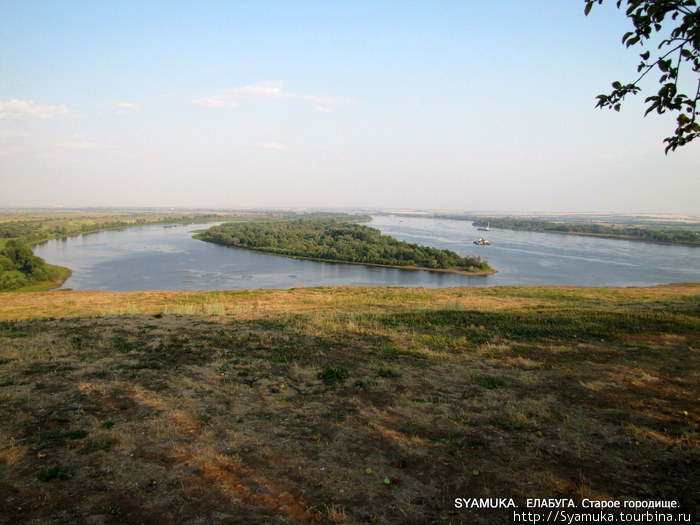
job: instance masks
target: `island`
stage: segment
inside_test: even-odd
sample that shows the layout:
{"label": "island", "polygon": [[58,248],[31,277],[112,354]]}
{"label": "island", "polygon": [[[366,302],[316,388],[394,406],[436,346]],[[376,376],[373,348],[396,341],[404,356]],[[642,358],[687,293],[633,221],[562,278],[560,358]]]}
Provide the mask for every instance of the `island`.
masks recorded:
{"label": "island", "polygon": [[463,257],[452,251],[408,243],[383,234],[377,229],[351,222],[328,219],[293,219],[286,220],[231,222],[212,227],[195,235],[197,239],[231,247],[269,254],[320,261],[368,265],[478,275],[483,275],[495,272],[486,261],[478,257]]}

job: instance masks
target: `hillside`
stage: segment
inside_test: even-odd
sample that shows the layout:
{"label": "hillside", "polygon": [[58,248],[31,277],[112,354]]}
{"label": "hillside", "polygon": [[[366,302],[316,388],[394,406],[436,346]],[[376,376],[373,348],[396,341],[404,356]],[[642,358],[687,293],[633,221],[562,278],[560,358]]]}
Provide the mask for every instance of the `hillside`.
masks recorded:
{"label": "hillside", "polygon": [[641,288],[504,287],[433,290],[406,288],[326,288],[216,292],[43,292],[1,295],[0,323],[0,523],[239,523],[334,523],[507,523],[506,511],[455,508],[454,498],[543,498],[667,500],[698,506],[700,479],[700,366],[700,283]]}

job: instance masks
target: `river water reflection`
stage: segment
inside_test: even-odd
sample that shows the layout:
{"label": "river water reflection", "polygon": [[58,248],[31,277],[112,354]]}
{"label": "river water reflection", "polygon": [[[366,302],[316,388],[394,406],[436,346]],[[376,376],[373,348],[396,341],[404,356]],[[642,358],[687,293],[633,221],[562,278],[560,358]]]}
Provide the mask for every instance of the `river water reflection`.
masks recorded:
{"label": "river water reflection", "polygon": [[493,245],[486,247],[473,245],[473,240],[486,234],[464,221],[376,216],[370,225],[401,240],[453,250],[460,254],[485,257],[499,273],[487,276],[472,276],[309,261],[259,254],[220,246],[192,239],[192,231],[212,225],[149,226],[97,233],[51,241],[36,246],[33,251],[49,263],[72,268],[73,274],[63,287],[78,290],[132,291],[139,290],[201,290],[287,288],[306,286],[419,286],[431,288],[462,286],[527,285],[636,286],[700,280],[700,248],[530,232],[519,232],[493,229],[487,234]]}

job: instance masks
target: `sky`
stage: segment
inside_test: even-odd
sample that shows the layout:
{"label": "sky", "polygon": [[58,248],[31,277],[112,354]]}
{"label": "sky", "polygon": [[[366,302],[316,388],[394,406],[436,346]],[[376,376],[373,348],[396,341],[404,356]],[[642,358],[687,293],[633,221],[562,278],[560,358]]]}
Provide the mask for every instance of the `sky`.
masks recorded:
{"label": "sky", "polygon": [[643,98],[658,90],[654,73],[640,96],[627,102],[620,113],[595,109],[596,95],[609,91],[612,81],[633,82],[641,48],[625,49],[620,38],[632,26],[611,1],[584,16],[584,0],[458,0],[191,0],[0,0],[0,207],[41,207],[358,208],[700,214],[700,143],[694,142],[665,156],[663,139],[674,130],[673,116],[644,115]]}

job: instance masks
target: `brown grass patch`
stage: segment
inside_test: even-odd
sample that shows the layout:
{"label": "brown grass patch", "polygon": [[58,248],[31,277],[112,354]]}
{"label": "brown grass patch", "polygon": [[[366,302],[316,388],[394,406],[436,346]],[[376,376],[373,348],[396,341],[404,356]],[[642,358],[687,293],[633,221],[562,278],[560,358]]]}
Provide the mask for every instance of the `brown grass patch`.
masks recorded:
{"label": "brown grass patch", "polygon": [[[244,521],[254,523],[504,523],[505,512],[454,508],[455,497],[572,497],[676,500],[687,505],[699,505],[700,439],[698,284],[641,289],[532,288],[427,290],[342,288],[281,291],[184,293],[144,292],[125,294],[66,292],[3,295],[2,316],[9,321],[0,322],[0,419],[0,523],[220,523]],[[164,314],[166,307],[221,304],[221,315]],[[99,313],[127,301],[140,314],[104,315]]]}

